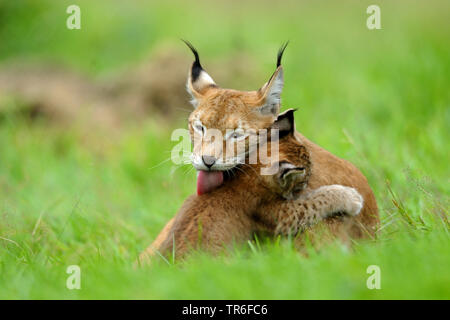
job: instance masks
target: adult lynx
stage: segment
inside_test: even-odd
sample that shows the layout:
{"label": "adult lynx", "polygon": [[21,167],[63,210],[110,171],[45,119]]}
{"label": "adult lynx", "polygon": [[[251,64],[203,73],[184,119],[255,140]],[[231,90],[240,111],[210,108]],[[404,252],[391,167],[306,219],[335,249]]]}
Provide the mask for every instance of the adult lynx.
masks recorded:
{"label": "adult lynx", "polygon": [[205,194],[191,196],[186,200],[176,216],[166,227],[157,239],[140,257],[141,262],[147,261],[156,251],[164,255],[173,253],[176,258],[183,258],[190,249],[196,248],[215,253],[235,243],[240,244],[252,239],[254,232],[267,231],[285,235],[292,235],[305,230],[326,218],[341,213],[353,216],[358,215],[363,205],[363,199],[355,189],[338,185],[324,186],[308,192],[303,192],[311,172],[311,164],[307,150],[295,139],[293,109],[279,115],[274,124],[279,131],[280,139],[275,141],[278,145],[278,159],[268,165],[276,165],[278,169],[274,175],[261,175],[260,170],[263,164],[257,163],[242,167],[220,187]]}
{"label": "adult lynx", "polygon": [[[278,52],[276,69],[270,78],[258,91],[242,91],[220,88],[201,66],[198,52],[187,42],[194,54],[195,60],[188,75],[187,88],[192,97],[192,103],[195,108],[189,117],[189,128],[192,134],[213,128],[224,133],[230,129],[234,130],[235,135],[229,135],[227,139],[246,139],[246,149],[236,157],[241,161],[245,158],[246,152],[255,148],[252,144],[248,132],[254,132],[271,127],[280,111],[281,95],[284,83],[281,61],[286,45],[282,46]],[[330,219],[326,221],[332,233],[344,237],[350,237],[359,238],[374,235],[379,218],[376,200],[366,178],[352,163],[337,157],[309,140],[298,132],[294,136],[308,150],[312,165],[311,174],[306,191],[319,188],[323,186],[337,184],[354,188],[363,196],[364,204],[360,215],[344,223],[336,219]],[[224,152],[214,156],[210,145],[206,141],[193,149],[192,163],[194,167],[213,179],[201,179],[200,186],[205,181],[207,191],[222,183],[220,177],[225,170],[230,170],[238,165],[234,159],[227,157],[226,146],[223,147]]]}

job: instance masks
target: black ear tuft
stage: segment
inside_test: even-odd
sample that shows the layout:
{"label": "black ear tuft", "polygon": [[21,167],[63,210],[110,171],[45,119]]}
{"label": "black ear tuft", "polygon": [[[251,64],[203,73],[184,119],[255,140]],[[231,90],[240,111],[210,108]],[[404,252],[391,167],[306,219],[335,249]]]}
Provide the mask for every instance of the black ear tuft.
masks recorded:
{"label": "black ear tuft", "polygon": [[281,138],[285,136],[290,134],[294,134],[295,128],[294,113],[297,109],[289,109],[284,112],[278,115],[277,119],[275,121],[272,126],[272,129],[278,129],[279,131],[279,138]]}
{"label": "black ear tuft", "polygon": [[281,60],[284,52],[286,48],[289,43],[289,41],[288,41],[284,43],[280,48],[278,52],[277,59],[277,66],[278,68],[281,64]]}
{"label": "black ear tuft", "polygon": [[193,63],[191,71],[191,75],[192,79],[191,80],[192,82],[196,81],[200,74],[203,69],[200,63],[200,61],[198,53],[191,43],[183,39],[181,39],[191,50],[193,52],[195,59],[194,63]]}

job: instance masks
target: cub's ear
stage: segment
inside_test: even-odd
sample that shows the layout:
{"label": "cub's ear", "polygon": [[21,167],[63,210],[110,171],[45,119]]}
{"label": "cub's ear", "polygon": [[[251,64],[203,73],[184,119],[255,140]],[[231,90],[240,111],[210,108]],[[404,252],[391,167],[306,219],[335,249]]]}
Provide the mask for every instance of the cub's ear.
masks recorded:
{"label": "cub's ear", "polygon": [[266,83],[260,88],[258,92],[261,96],[261,102],[262,106],[258,109],[262,115],[269,115],[276,116],[280,109],[281,99],[281,95],[284,83],[283,70],[281,64],[281,60],[284,52],[289,42],[284,43],[278,51],[277,60],[277,68],[267,83]]}
{"label": "cub's ear", "polygon": [[186,87],[188,92],[192,97],[191,103],[192,103],[194,107],[197,107],[200,99],[204,96],[208,89],[213,87],[217,87],[214,81],[206,71],[202,68],[197,50],[188,41],[182,40],[191,50],[193,52],[195,59],[189,72],[187,83]]}
{"label": "cub's ear", "polygon": [[294,113],[297,109],[289,109],[284,112],[280,114],[279,114],[277,118],[271,127],[271,129],[278,129],[279,131],[279,138],[281,138],[287,135],[293,135],[295,131],[295,128]]}

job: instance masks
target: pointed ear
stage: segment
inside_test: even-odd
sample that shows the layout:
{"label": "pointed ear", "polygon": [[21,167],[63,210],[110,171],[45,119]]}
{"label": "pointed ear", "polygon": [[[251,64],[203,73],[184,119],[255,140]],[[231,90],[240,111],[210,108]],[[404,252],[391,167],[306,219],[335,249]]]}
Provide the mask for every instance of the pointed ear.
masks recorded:
{"label": "pointed ear", "polygon": [[284,83],[283,70],[281,66],[279,66],[274,73],[270,79],[260,90],[262,106],[258,109],[262,115],[269,115],[276,116],[280,110],[281,100],[281,95]]}
{"label": "pointed ear", "polygon": [[269,115],[276,116],[280,110],[281,100],[281,95],[284,83],[284,78],[283,69],[281,65],[281,61],[284,51],[289,43],[287,42],[278,50],[277,61],[277,68],[267,83],[258,91],[261,97],[261,103],[262,105],[259,110],[262,115]]}
{"label": "pointed ear", "polygon": [[279,131],[279,138],[281,138],[287,135],[293,135],[295,131],[295,128],[294,113],[297,109],[289,109],[284,112],[278,115],[277,119],[276,119],[271,128],[272,129],[278,129]]}
{"label": "pointed ear", "polygon": [[197,51],[188,41],[182,40],[191,50],[193,52],[195,59],[189,72],[187,83],[186,87],[188,92],[192,97],[191,103],[196,107],[197,107],[200,99],[204,96],[208,89],[213,87],[217,87],[214,81],[205,70],[201,67],[199,56]]}

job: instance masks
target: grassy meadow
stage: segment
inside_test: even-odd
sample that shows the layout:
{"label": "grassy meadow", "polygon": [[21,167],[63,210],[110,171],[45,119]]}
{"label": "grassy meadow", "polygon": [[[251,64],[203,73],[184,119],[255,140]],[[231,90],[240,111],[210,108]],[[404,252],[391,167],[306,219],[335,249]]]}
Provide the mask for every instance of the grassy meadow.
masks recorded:
{"label": "grassy meadow", "polygon": [[[64,65],[94,81],[103,81],[143,63],[160,47],[174,48],[191,60],[191,54],[179,38],[189,39],[199,50],[203,65],[220,86],[246,90],[259,88],[274,71],[276,52],[283,41],[291,40],[284,57],[285,83],[282,98],[283,109],[297,107],[297,130],[329,151],[356,164],[367,177],[376,195],[382,221],[377,240],[360,241],[350,251],[335,243],[305,257],[296,252],[288,239],[250,243],[226,256],[218,257],[196,254],[183,265],[161,261],[148,268],[133,269],[134,260],[176,212],[187,196],[195,192],[195,173],[189,165],[175,166],[169,159],[174,142],[170,139],[173,129],[186,127],[190,107],[188,94],[181,105],[166,107],[176,111],[174,117],[155,110],[112,127],[74,121],[67,125],[46,117],[30,117],[19,111],[25,103],[0,90],[0,299],[421,299],[450,299],[449,171],[450,129],[450,3],[446,1],[380,1],[382,30],[368,30],[366,8],[374,1],[248,1],[164,1],[0,1],[0,68],[13,62],[39,63],[43,61]],[[249,63],[249,72],[221,79],[221,61],[244,54]],[[67,6],[75,3],[81,7],[81,30],[66,29]],[[67,269],[71,264],[81,267],[81,290],[66,289]],[[366,285],[369,265],[378,265],[381,271],[381,290],[369,290]],[[189,67],[187,63],[182,73],[185,78]]]}

